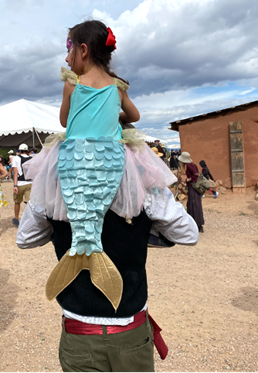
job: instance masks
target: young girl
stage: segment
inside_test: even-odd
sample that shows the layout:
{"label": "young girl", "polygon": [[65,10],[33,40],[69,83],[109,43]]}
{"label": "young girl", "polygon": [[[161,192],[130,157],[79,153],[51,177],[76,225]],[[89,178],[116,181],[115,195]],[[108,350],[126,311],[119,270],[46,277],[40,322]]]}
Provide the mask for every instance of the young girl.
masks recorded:
{"label": "young girl", "polygon": [[[169,169],[145,143],[143,137],[134,130],[122,130],[119,121],[127,123],[139,121],[139,112],[127,95],[128,84],[118,78],[110,70],[111,53],[116,49],[116,40],[111,30],[101,22],[93,20],[84,22],[70,29],[67,40],[68,53],[66,60],[72,71],[61,68],[61,79],[65,81],[63,93],[63,100],[60,112],[60,122],[66,129],[66,140],[53,146],[52,154],[59,149],[57,186],[49,187],[53,179],[53,173],[43,164],[41,173],[34,181],[30,200],[40,206],[39,196],[44,195],[45,201],[56,201],[47,210],[48,217],[55,217],[57,210],[61,221],[61,211],[66,210],[72,231],[72,242],[71,249],[61,260],[50,276],[47,285],[47,297],[52,300],[77,276],[82,269],[89,269],[93,284],[104,293],[116,310],[121,300],[123,286],[121,276],[112,262],[103,251],[101,237],[104,216],[109,208],[129,222],[132,217],[139,215],[142,208],[147,188],[156,188],[158,194],[158,190],[174,183],[176,179]],[[63,202],[52,193],[58,190],[59,181],[65,208],[62,207]],[[31,169],[44,156],[35,156],[30,164]],[[52,171],[56,162],[48,161]],[[38,192],[45,185],[45,193]],[[52,196],[47,197],[50,188]],[[49,180],[48,185],[43,180]],[[45,159],[50,159],[49,154]]]}

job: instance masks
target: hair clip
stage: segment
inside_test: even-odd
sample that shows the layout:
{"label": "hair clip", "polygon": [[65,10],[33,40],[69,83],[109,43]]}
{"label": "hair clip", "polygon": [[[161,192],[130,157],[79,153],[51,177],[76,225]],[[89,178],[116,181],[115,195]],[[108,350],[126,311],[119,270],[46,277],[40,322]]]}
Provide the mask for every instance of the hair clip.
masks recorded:
{"label": "hair clip", "polygon": [[116,39],[111,29],[109,27],[107,28],[108,34],[106,42],[106,46],[114,46],[114,49],[116,49]]}

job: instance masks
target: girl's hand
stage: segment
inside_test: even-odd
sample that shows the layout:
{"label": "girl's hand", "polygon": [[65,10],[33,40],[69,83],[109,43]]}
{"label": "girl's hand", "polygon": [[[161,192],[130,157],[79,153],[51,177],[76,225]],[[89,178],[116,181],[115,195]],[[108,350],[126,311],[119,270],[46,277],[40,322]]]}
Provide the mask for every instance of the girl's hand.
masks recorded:
{"label": "girl's hand", "polygon": [[126,91],[121,91],[120,89],[120,91],[122,94],[121,105],[123,112],[122,111],[119,115],[121,121],[122,119],[122,122],[127,123],[135,122],[139,121],[140,117],[139,111],[130,99]]}

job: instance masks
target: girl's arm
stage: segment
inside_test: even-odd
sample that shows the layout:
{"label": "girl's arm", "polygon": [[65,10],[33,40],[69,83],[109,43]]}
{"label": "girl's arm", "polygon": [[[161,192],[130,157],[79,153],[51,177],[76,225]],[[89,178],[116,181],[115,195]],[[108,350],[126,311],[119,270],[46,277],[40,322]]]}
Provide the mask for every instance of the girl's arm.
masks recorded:
{"label": "girl's arm", "polygon": [[0,166],[0,179],[1,179],[5,178],[8,174],[8,173],[4,166],[3,167],[1,163]]}
{"label": "girl's arm", "polygon": [[125,123],[137,122],[140,118],[140,115],[138,110],[130,99],[126,91],[122,91],[120,89],[120,92],[122,92],[122,96],[121,105],[123,111],[121,112],[119,116],[121,121]]}
{"label": "girl's arm", "polygon": [[64,85],[63,94],[63,99],[60,111],[60,122],[63,127],[66,127],[67,123],[67,119],[69,114],[70,106],[70,99],[75,87],[73,84],[69,83],[69,81],[66,81]]}

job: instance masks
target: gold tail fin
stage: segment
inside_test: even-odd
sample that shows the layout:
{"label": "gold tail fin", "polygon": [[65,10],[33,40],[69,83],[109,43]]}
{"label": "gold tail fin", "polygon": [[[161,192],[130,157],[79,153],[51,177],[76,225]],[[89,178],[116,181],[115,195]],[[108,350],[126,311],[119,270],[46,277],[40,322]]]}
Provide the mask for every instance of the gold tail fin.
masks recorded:
{"label": "gold tail fin", "polygon": [[75,254],[74,256],[69,256],[69,250],[62,258],[52,272],[46,284],[46,295],[48,300],[51,301],[69,285],[78,275],[83,269],[89,270],[92,282],[108,299],[116,311],[121,301],[123,287],[123,281],[121,276],[115,265],[105,253],[92,253],[89,257],[84,254],[82,255]]}

